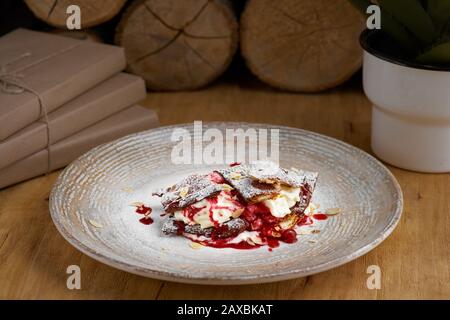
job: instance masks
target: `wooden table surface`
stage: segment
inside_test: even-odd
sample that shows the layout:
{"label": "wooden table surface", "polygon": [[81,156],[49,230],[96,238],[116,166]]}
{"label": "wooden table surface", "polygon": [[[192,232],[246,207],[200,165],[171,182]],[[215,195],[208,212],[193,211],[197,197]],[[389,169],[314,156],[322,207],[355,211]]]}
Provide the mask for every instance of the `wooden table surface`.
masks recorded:
{"label": "wooden table surface", "polygon": [[[123,272],[99,263],[76,250],[61,237],[52,223],[48,210],[48,195],[59,171],[0,191],[0,298],[5,299],[122,299],[190,299],[194,298],[235,299],[381,299],[425,298],[429,299],[450,298],[450,174],[420,174],[389,167],[397,178],[404,192],[405,206],[401,221],[392,235],[377,248],[357,260],[332,270],[304,278],[269,284],[241,286],[203,286],[179,284],[149,279]],[[261,122],[302,128],[338,138],[370,153],[370,104],[362,92],[359,76],[342,87],[322,94],[307,95],[288,93],[272,90],[254,81],[238,83],[224,80],[206,89],[195,92],[171,93],[150,93],[142,104],[157,111],[162,125],[191,122],[195,120],[215,120]],[[80,265],[82,290],[68,290],[66,286],[66,268],[70,265]],[[366,288],[367,268],[371,265],[379,265],[382,273],[381,290],[370,290]]]}

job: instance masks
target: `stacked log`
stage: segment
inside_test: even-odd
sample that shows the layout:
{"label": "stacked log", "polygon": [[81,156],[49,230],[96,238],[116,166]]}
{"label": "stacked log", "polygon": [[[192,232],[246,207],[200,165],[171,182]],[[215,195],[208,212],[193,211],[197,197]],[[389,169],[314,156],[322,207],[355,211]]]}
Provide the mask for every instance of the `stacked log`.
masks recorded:
{"label": "stacked log", "polygon": [[[362,66],[362,51],[358,42],[359,36],[364,27],[363,17],[345,0],[250,0],[246,1],[234,0],[234,7],[240,11],[236,12],[229,0],[132,0],[122,16],[118,15],[127,0],[25,0],[26,4],[38,18],[53,26],[66,30],[67,6],[74,4],[80,6],[83,32],[66,34],[70,36],[95,38],[95,34],[87,29],[109,20],[116,27],[114,16],[120,19],[115,34],[115,43],[124,47],[128,62],[128,70],[144,78],[149,89],[154,90],[173,91],[198,89],[210,83],[227,69],[237,49],[240,38],[242,55],[250,71],[267,84],[281,89],[299,92],[316,92],[332,88],[346,81]],[[237,17],[242,12],[239,31]]]}
{"label": "stacked log", "polygon": [[288,90],[306,92],[315,92],[335,87],[350,78],[362,65],[362,51],[358,42],[359,36],[364,27],[364,22],[360,14],[350,5],[348,0],[249,0],[247,4],[241,19],[241,51],[250,70],[263,81],[275,87]]}
{"label": "stacked log", "polygon": [[125,48],[130,71],[144,78],[149,89],[158,90],[190,90],[200,88],[206,85],[223,73],[231,62],[237,48],[238,40],[238,24],[231,6],[229,2],[224,0],[145,0],[134,2],[125,13],[118,27],[116,35],[116,43]]}

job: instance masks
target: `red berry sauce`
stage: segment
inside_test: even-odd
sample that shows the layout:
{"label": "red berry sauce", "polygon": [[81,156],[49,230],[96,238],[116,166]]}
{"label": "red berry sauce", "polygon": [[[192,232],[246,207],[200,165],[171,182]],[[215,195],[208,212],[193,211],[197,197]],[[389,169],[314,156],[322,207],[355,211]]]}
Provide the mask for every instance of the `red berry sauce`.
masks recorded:
{"label": "red berry sauce", "polygon": [[149,225],[153,223],[154,222],[153,219],[148,216],[149,217],[144,217],[139,220],[139,222],[140,222],[145,225]]}
{"label": "red berry sauce", "polygon": [[312,217],[316,220],[325,220],[329,217],[325,214],[321,213],[316,213],[318,214],[313,214]]}
{"label": "red berry sauce", "polygon": [[145,216],[138,221],[145,225],[149,225],[153,223],[154,222],[150,215],[152,213],[152,209],[151,208],[144,205],[138,205],[140,206],[136,206],[136,208],[135,212],[141,215],[143,215]]}
{"label": "red berry sauce", "polygon": [[[262,203],[255,204],[251,204],[246,206],[240,218],[246,221],[248,226],[246,231],[257,231],[263,243],[269,247],[269,251],[280,246],[280,242],[291,244],[297,242],[297,233],[293,228],[284,230],[280,230],[279,225],[279,219],[270,214],[270,210]],[[234,238],[222,239],[215,237],[213,232],[211,240],[199,241],[194,241],[206,246],[217,248],[229,248],[249,250],[258,248],[262,246],[258,244],[252,245],[244,241],[237,243],[228,243]],[[309,217],[305,216],[299,221],[298,225],[308,225],[313,223],[313,220]]]}
{"label": "red berry sauce", "polygon": [[151,208],[144,205],[138,205],[140,206],[136,206],[136,213],[141,214],[150,214],[152,210]]}

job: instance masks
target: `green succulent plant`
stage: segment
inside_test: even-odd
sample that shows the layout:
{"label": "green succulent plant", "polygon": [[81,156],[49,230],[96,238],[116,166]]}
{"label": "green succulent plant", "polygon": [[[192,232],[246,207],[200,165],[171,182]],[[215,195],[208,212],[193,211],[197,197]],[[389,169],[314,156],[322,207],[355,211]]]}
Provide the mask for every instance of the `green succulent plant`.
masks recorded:
{"label": "green succulent plant", "polygon": [[373,4],[379,5],[381,10],[381,30],[387,34],[399,44],[406,58],[415,60],[421,63],[442,65],[443,64],[450,64],[450,0],[353,0],[349,0],[353,5],[366,14],[367,7]]}

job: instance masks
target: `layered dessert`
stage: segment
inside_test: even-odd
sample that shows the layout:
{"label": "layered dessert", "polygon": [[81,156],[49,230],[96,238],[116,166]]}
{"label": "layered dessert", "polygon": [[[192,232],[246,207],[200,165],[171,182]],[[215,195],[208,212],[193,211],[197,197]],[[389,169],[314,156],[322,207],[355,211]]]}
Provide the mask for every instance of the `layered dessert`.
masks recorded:
{"label": "layered dessert", "polygon": [[161,198],[161,202],[167,216],[162,226],[162,232],[166,235],[179,235],[206,246],[248,249],[255,248],[265,245],[272,247],[278,246],[279,242],[292,243],[297,240],[296,226],[305,222],[305,211],[309,204],[314,190],[318,174],[295,169],[287,170],[267,161],[260,161],[247,165],[238,165],[204,174],[191,175],[173,186],[154,193]]}

